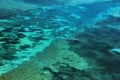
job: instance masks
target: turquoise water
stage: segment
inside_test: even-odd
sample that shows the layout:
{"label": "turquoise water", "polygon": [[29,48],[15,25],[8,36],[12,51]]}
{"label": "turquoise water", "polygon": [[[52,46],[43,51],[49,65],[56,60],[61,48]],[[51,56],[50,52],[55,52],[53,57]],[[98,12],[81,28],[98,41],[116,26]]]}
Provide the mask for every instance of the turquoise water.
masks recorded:
{"label": "turquoise water", "polygon": [[[77,0],[66,1],[60,0],[50,0],[52,1],[46,0],[43,1],[39,0],[1,0],[0,3],[0,75],[7,73],[17,68],[22,64],[27,61],[29,61],[33,59],[37,59],[36,56],[43,53],[48,57],[45,60],[49,57],[45,54],[52,55],[53,58],[57,56],[54,54],[59,54],[59,52],[64,51],[64,56],[58,56],[61,57],[53,60],[57,64],[52,65],[55,69],[51,68],[52,61],[51,62],[46,62],[47,68],[44,65],[43,72],[48,71],[51,75],[52,79],[44,79],[47,80],[120,80],[120,0],[85,0],[87,1]],[[68,55],[70,54],[65,53],[64,48],[57,51],[53,51],[65,46],[61,40],[66,41],[68,46],[67,51],[72,51],[78,57],[72,57]],[[49,49],[49,50],[45,48],[52,46],[56,40],[56,46]],[[79,64],[79,61],[82,57],[83,63],[82,60]],[[39,62],[43,62],[40,59]],[[38,80],[42,80],[40,77]],[[73,55],[72,53],[68,52],[69,53]],[[57,65],[57,72],[56,70]]]}

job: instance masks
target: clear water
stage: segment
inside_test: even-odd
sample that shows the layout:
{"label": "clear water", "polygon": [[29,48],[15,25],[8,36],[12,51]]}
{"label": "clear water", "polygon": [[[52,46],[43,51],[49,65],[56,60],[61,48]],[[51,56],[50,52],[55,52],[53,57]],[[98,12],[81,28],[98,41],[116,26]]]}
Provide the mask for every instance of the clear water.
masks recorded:
{"label": "clear water", "polygon": [[52,1],[47,0],[41,1],[43,0],[1,0],[0,3],[0,76],[0,80],[120,80],[120,1],[118,0],[78,0],[70,0],[72,1],[66,0],[67,1],[61,0],[50,0]]}

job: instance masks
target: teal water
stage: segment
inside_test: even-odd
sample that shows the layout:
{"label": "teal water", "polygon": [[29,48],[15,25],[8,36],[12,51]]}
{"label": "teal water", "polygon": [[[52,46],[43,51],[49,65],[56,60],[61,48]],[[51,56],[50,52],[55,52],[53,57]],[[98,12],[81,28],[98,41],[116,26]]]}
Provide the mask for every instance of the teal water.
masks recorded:
{"label": "teal water", "polygon": [[[54,40],[64,40],[68,43],[69,47],[68,51],[73,51],[74,53],[80,57],[84,58],[88,63],[90,67],[91,68],[83,69],[78,69],[79,66],[74,63],[76,65],[73,67],[71,67],[68,59],[66,57],[65,60],[69,63],[59,63],[59,70],[60,71],[56,72],[50,68],[52,67],[46,68],[45,66],[45,70],[47,70],[52,74],[52,80],[120,80],[120,1],[118,0],[88,0],[84,1],[78,0],[65,1],[61,0],[50,0],[52,1],[46,0],[43,1],[39,0],[6,0],[7,2],[3,0],[1,0],[0,7],[0,75],[1,75],[10,71],[16,68],[21,64],[32,59],[34,57],[39,53],[42,53],[46,47],[50,46],[53,41],[54,43]],[[64,64],[65,66],[60,66]]]}

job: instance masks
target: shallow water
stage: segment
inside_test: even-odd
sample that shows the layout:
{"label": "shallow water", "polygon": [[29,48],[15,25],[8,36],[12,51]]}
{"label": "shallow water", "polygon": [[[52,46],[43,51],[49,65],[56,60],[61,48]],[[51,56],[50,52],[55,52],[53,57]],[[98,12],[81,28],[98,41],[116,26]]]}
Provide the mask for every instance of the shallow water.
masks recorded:
{"label": "shallow water", "polygon": [[88,0],[84,1],[78,0],[65,1],[61,0],[54,0],[50,1],[46,0],[45,1],[37,0],[1,0],[0,7],[0,76],[0,80],[37,80],[94,80],[120,80],[120,35],[120,1],[118,0]]}

